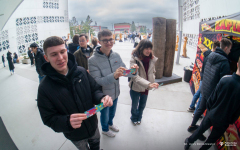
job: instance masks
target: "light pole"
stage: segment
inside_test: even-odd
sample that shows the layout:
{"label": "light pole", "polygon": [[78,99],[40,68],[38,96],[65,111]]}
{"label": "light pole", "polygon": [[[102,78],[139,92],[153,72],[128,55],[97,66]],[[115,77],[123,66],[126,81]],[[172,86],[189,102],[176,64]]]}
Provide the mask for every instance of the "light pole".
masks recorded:
{"label": "light pole", "polygon": [[182,0],[178,0],[178,9],[179,13],[178,11],[179,14],[178,19],[178,23],[179,37],[178,52],[177,57],[176,64],[179,64],[180,53],[181,49],[182,37]]}

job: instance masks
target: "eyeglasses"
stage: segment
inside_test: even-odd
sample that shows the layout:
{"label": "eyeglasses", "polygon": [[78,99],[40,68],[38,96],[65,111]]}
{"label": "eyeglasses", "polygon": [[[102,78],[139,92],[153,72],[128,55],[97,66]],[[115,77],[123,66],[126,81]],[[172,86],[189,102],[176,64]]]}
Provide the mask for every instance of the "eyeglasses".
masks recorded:
{"label": "eyeglasses", "polygon": [[108,39],[110,40],[105,39],[103,40],[99,40],[101,41],[105,44],[109,43],[107,42],[113,43],[114,41],[114,39]]}
{"label": "eyeglasses", "polygon": [[83,43],[87,40],[79,40],[80,43]]}

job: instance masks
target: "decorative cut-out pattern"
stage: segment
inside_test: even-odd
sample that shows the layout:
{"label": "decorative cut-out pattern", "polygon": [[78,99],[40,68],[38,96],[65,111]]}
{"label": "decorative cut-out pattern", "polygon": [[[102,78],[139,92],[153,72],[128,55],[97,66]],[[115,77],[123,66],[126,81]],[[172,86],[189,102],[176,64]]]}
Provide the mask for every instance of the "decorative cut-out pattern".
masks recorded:
{"label": "decorative cut-out pattern", "polygon": [[194,46],[192,47],[197,47],[198,41],[198,34],[189,34],[183,33],[183,38],[186,37],[188,38],[187,45]]}
{"label": "decorative cut-out pattern", "polygon": [[10,48],[9,43],[9,41],[8,30],[3,30],[5,31],[0,32],[0,51],[6,50]]}
{"label": "decorative cut-out pattern", "polygon": [[199,0],[185,0],[183,4],[183,20],[184,22],[190,20],[199,19],[200,17],[200,9]]}
{"label": "decorative cut-out pattern", "polygon": [[43,8],[54,9],[59,9],[59,0],[43,0]]}

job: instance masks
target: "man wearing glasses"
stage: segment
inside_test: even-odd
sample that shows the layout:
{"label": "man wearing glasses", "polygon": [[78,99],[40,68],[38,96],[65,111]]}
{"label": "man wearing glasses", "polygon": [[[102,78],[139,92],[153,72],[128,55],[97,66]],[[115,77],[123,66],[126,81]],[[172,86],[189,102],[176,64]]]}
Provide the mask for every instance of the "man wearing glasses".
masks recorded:
{"label": "man wearing glasses", "polygon": [[75,56],[77,64],[79,65],[77,66],[81,66],[84,67],[87,71],[88,69],[88,58],[92,55],[93,51],[93,49],[87,44],[88,42],[88,36],[85,34],[80,34],[79,39],[79,43],[80,47],[76,52],[75,51],[73,55]]}
{"label": "man wearing glasses", "polygon": [[[91,75],[96,81],[96,82],[102,86],[103,93],[109,95],[113,100],[113,105],[102,110],[101,113],[100,120],[102,127],[102,133],[110,137],[115,137],[115,133],[111,131],[118,132],[119,130],[117,126],[113,124],[113,119],[115,115],[117,105],[118,97],[120,93],[119,81],[119,77],[124,76],[122,71],[126,70],[125,67],[126,67],[121,58],[119,54],[113,51],[112,50],[113,45],[114,41],[111,31],[106,29],[107,30],[103,30],[98,33],[98,41],[101,46],[97,47],[94,52],[91,58],[90,57],[88,62],[89,70],[89,71]],[[136,73],[138,68],[138,67],[135,63],[131,68],[136,68]],[[129,74],[129,78],[130,77],[135,75]],[[112,131],[108,130],[111,129]]]}

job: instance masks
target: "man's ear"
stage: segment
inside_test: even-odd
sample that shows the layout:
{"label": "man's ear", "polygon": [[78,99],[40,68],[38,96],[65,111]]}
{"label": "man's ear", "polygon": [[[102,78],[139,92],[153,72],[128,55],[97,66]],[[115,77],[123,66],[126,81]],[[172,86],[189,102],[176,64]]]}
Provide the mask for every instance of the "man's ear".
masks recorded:
{"label": "man's ear", "polygon": [[49,62],[49,61],[46,55],[44,53],[44,57],[47,62]]}

